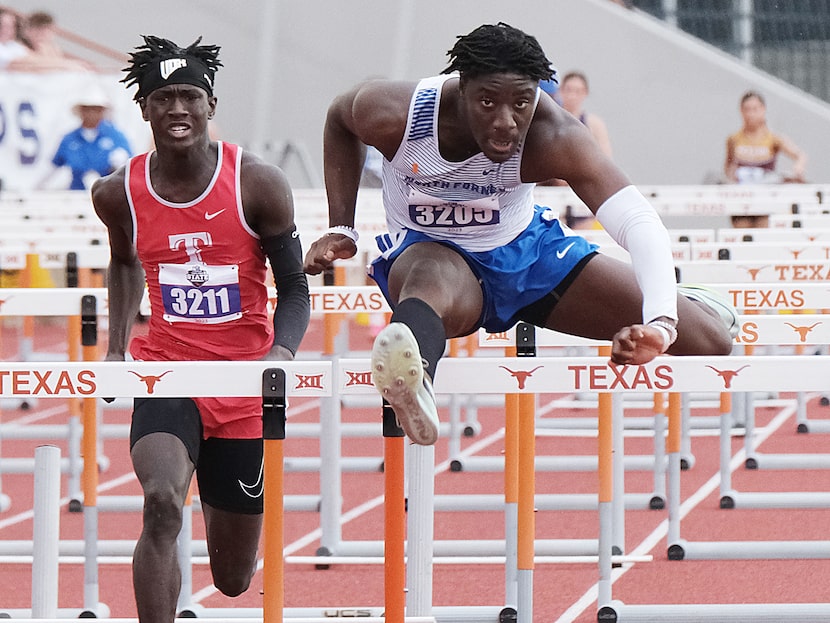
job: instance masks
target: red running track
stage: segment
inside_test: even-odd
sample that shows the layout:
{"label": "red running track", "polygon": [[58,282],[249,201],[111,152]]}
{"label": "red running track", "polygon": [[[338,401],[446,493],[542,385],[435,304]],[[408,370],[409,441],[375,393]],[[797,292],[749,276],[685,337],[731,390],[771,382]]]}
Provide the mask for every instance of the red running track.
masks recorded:
{"label": "red running track", "polygon": [[[666,553],[665,510],[631,510],[626,512],[626,552],[653,555],[653,560],[617,569],[612,594],[626,604],[767,603],[830,603],[830,560],[782,560],[668,561]],[[693,437],[694,467],[682,473],[682,537],[691,541],[738,540],[827,540],[828,509],[720,510],[718,485],[718,437],[713,434]],[[365,606],[383,607],[383,571],[379,565],[334,565],[325,570],[294,564],[286,566],[286,606],[301,608]],[[538,564],[534,571],[534,622],[596,622],[596,564]],[[435,565],[433,574],[433,603],[437,606],[499,606],[504,600],[504,571],[499,565]],[[343,526],[343,540],[383,540],[383,473],[346,473],[343,477],[343,509],[353,516]],[[827,439],[823,433],[797,434],[791,395],[763,403],[757,413],[758,450],[767,453],[826,453]],[[830,491],[830,472],[822,470],[746,470],[739,461],[731,480],[738,491]],[[32,539],[32,474],[3,474],[2,491],[11,497],[12,507],[0,515],[0,540]],[[435,513],[435,539],[504,539],[504,524],[501,512],[454,512]],[[448,454],[446,438],[436,445],[436,494],[501,494],[501,473],[450,472],[445,464]],[[599,531],[596,511],[537,511],[537,539],[596,539]],[[129,564],[102,564],[99,572],[100,601],[108,606],[112,617],[135,617]],[[139,495],[140,491],[131,471],[126,439],[111,439],[102,445],[110,466],[100,474],[101,495]],[[233,600],[214,591],[206,566],[194,566],[193,588],[196,602],[205,608],[262,607],[262,574],[258,573],[249,592]],[[0,564],[0,609],[31,607],[31,567],[25,564]],[[285,516],[285,544],[289,554],[311,555],[317,550],[318,513],[291,511]],[[479,408],[480,435],[462,440],[462,449],[476,448],[476,455],[499,455],[503,449],[503,415],[497,407]],[[536,493],[593,493],[598,489],[596,472],[537,472]],[[6,423],[64,423],[68,413],[64,401],[42,400],[28,410],[4,408],[1,420]],[[317,440],[291,438],[291,422],[316,422],[318,415],[314,400],[291,402],[285,456],[318,456]],[[139,513],[100,512],[99,539],[136,539],[140,530]],[[576,456],[596,454],[596,439],[539,437],[537,455]],[[83,565],[61,565],[59,608],[80,608],[83,604]],[[35,350],[53,352],[63,348],[61,325],[55,321],[40,322]],[[66,456],[65,442],[6,440],[2,444],[2,457],[32,457],[38,444],[55,443]],[[320,492],[317,474],[286,473],[286,494],[307,494]],[[383,441],[378,439],[344,439],[344,456],[382,456]],[[61,539],[82,539],[83,516],[62,506]],[[651,492],[652,473],[626,472],[626,491]],[[380,408],[344,409],[344,421],[370,422],[380,420]],[[5,360],[15,358],[16,328],[5,327],[1,344]],[[625,454],[650,454],[651,439],[626,438]],[[807,405],[810,419],[827,418],[829,409],[814,396]],[[544,418],[589,417],[584,409],[558,408]],[[370,338],[352,325],[352,348],[368,350]],[[128,423],[128,410],[106,409],[106,423]],[[302,347],[310,352],[318,347],[316,323]],[[733,456],[740,456],[744,439],[735,435],[732,440]],[[204,538],[199,513],[193,521],[194,538]],[[559,396],[540,395],[539,413]],[[715,409],[694,409],[694,415],[715,415]],[[626,409],[626,415],[648,415],[646,410]]]}

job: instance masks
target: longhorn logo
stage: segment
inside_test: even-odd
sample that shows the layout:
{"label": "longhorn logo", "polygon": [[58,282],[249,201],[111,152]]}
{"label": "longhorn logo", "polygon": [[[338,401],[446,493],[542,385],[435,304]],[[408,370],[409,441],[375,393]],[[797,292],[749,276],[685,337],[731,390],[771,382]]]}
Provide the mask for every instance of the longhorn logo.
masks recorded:
{"label": "longhorn logo", "polygon": [[504,366],[498,366],[503,369],[504,369],[510,373],[512,377],[516,379],[518,384],[518,389],[525,389],[526,381],[534,372],[543,367],[544,366],[538,366],[532,370],[528,371],[515,371],[508,368]]}
{"label": "longhorn logo", "polygon": [[813,329],[823,323],[817,322],[810,326],[797,326],[792,324],[788,322],[785,322],[786,325],[791,327],[800,337],[800,341],[803,343],[806,342],[807,336]]}
{"label": "longhorn logo", "polygon": [[148,394],[153,394],[155,385],[166,375],[173,370],[169,370],[157,376],[152,375],[148,375],[144,376],[134,371],[130,370],[130,372],[137,376],[146,385]]}
{"label": "longhorn logo", "polygon": [[723,379],[725,388],[727,389],[731,388],[731,384],[733,379],[738,376],[739,372],[748,367],[749,367],[749,364],[743,366],[737,370],[720,370],[710,365],[705,366],[713,370]]}
{"label": "longhorn logo", "polygon": [[758,275],[763,269],[769,267],[767,266],[763,266],[759,268],[746,268],[744,269],[748,272],[750,276],[752,281],[756,281]]}
{"label": "longhorn logo", "polygon": [[790,252],[795,260],[797,260],[802,252],[803,252],[803,249],[795,250],[790,249]]}

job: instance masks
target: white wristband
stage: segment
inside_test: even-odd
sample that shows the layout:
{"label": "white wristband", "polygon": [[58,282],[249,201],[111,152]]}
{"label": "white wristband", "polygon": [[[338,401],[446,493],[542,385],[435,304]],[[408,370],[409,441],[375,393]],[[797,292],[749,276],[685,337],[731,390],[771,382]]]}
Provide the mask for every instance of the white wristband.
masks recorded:
{"label": "white wristband", "polygon": [[343,225],[337,225],[331,227],[327,229],[326,234],[340,234],[350,238],[353,242],[357,243],[359,239],[359,235],[355,228],[349,226]]}
{"label": "white wristband", "polygon": [[678,335],[676,327],[667,321],[659,320],[653,320],[647,324],[649,326],[659,330],[662,334],[664,343],[663,350],[664,354],[668,349],[677,339]]}

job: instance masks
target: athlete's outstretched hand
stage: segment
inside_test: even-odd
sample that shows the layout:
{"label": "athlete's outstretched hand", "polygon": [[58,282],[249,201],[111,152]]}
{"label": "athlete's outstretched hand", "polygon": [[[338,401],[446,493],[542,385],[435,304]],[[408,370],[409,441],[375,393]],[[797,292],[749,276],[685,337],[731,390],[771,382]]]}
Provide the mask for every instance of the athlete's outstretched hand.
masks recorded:
{"label": "athlete's outstretched hand", "polygon": [[660,330],[650,326],[641,324],[637,324],[622,328],[613,338],[611,359],[613,363],[623,365],[641,365],[649,362],[659,355],[663,354],[664,340],[663,334]]}
{"label": "athlete's outstretched hand", "polygon": [[314,275],[319,274],[331,266],[335,260],[352,258],[356,253],[357,247],[354,241],[346,235],[335,233],[328,233],[312,243],[305,257],[304,268],[306,273]]}

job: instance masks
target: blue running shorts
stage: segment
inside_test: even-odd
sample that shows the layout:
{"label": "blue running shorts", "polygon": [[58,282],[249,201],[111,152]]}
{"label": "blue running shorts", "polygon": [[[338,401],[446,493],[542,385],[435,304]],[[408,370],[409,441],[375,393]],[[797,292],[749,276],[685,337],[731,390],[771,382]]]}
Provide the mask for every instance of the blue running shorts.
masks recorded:
{"label": "blue running shorts", "polygon": [[369,274],[376,282],[391,305],[388,287],[388,274],[395,259],[410,245],[420,242],[437,242],[453,249],[463,257],[479,280],[482,288],[484,301],[479,325],[492,333],[505,331],[515,325],[520,311],[553,291],[585,257],[594,253],[598,247],[579,236],[565,234],[556,218],[549,218],[554,213],[547,208],[535,206],[535,214],[527,228],[507,245],[485,252],[470,252],[449,241],[438,240],[420,232],[407,230],[395,237],[388,234],[375,237],[382,255],[370,264]]}

